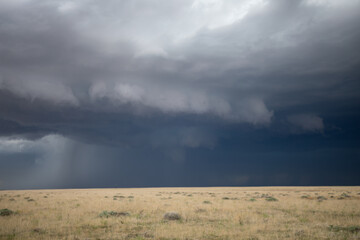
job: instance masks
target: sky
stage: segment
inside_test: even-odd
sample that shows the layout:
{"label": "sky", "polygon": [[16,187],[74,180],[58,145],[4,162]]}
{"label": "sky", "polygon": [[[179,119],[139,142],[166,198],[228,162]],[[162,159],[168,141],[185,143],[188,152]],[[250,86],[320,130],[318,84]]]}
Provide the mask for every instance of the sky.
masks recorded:
{"label": "sky", "polygon": [[354,0],[177,0],[106,0],[1,0],[0,5],[0,189],[73,188],[134,187],[255,186],[360,185],[360,0]]}

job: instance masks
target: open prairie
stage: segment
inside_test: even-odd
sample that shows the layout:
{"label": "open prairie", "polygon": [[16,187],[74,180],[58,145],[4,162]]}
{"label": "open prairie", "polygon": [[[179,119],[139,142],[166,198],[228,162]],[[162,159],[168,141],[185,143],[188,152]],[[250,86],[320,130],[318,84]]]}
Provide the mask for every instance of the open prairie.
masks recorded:
{"label": "open prairie", "polygon": [[[360,239],[360,187],[221,187],[217,188],[155,188],[133,189],[89,189],[0,191],[0,239],[162,239],[322,239]],[[168,219],[164,218],[165,213],[173,212]]]}

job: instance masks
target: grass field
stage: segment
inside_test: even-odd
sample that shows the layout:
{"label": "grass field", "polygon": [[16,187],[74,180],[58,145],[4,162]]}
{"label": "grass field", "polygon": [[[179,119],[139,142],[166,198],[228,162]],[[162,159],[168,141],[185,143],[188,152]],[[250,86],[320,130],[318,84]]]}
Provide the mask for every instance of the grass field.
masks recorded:
{"label": "grass field", "polygon": [[[1,210],[0,223],[0,239],[162,239],[300,239],[360,239],[360,187],[238,187],[220,188],[160,188],[138,189],[100,189],[0,191],[0,209],[8,209],[12,211]],[[169,212],[176,212],[182,217],[178,220],[170,220],[164,219],[164,215]]]}

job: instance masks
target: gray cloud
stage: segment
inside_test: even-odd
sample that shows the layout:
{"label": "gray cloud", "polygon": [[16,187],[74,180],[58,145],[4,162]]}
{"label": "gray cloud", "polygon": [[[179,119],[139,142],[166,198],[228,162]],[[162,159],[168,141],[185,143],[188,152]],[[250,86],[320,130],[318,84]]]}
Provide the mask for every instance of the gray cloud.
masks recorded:
{"label": "gray cloud", "polygon": [[[40,141],[48,136],[64,136],[64,142],[73,142],[76,148],[91,149],[87,146],[110,147],[129,150],[126,155],[134,157],[137,150],[150,151],[161,159],[173,158],[177,162],[184,162],[189,155],[189,151],[204,151],[221,148],[230,141],[232,132],[241,140],[241,132],[255,140],[259,130],[269,133],[311,133],[318,134],[327,131],[324,125],[336,118],[332,124],[336,128],[338,119],[356,115],[360,100],[359,89],[360,45],[359,14],[360,2],[356,0],[337,1],[333,0],[273,1],[259,0],[233,1],[211,0],[187,0],[183,1],[149,0],[100,1],[94,0],[65,1],[6,0],[0,2],[0,136],[17,137],[26,141]],[[122,153],[115,152],[113,158],[117,159]],[[70,148],[65,148],[63,152],[75,152]]]}
{"label": "gray cloud", "polygon": [[324,126],[323,119],[315,115],[307,114],[301,114],[297,115],[292,115],[287,118],[288,121],[293,125],[299,128],[304,131],[308,131],[313,132],[320,131],[320,132],[324,130]]}
{"label": "gray cloud", "polygon": [[[222,91],[235,86],[257,88],[259,82],[247,80],[248,74],[263,75],[284,70],[295,75],[312,73],[341,71],[358,63],[358,57],[355,53],[349,54],[359,36],[354,23],[358,21],[357,13],[358,3],[353,0],[341,5],[330,1],[316,4],[309,1],[295,1],[291,3],[284,1],[269,2],[253,1],[223,3],[221,2],[183,1],[180,6],[166,2],[159,3],[159,8],[154,7],[154,2],[145,6],[139,2],[122,2],[110,1],[106,4],[94,1],[61,2],[28,1],[13,3],[4,2],[2,7],[4,22],[2,29],[2,60],[5,83],[11,82],[15,85],[23,84],[24,80],[46,84],[64,84],[73,89],[81,82],[87,86],[99,81],[138,81],[139,85],[148,82],[158,84],[163,81],[172,82],[175,75],[181,82],[182,86],[193,87],[194,80],[201,78],[206,81],[205,92],[213,90],[214,76],[220,76]],[[29,88],[25,85],[24,91],[31,95],[40,94]],[[140,4],[143,10],[135,17],[130,17],[132,11],[138,11]],[[229,18],[230,9],[241,14]],[[136,57],[145,52],[148,60]],[[239,71],[236,76],[228,75],[233,70]],[[10,67],[21,67],[21,74]],[[166,18],[171,28],[163,27]],[[38,11],[45,14],[41,17],[35,18]],[[212,21],[222,24],[213,27]],[[44,83],[44,80],[58,83]],[[166,57],[166,64],[161,58]],[[305,88],[308,83],[301,83]],[[38,92],[45,92],[45,87]],[[343,12],[339,14],[339,7]],[[340,48],[333,47],[340,44]],[[191,24],[196,19],[196,24]]]}
{"label": "gray cloud", "polygon": [[341,5],[333,1],[225,1],[184,1],[175,4],[164,1],[152,1],[145,4],[140,1],[108,1],[104,3],[97,1],[77,1],[2,1],[0,9],[3,23],[0,27],[0,68],[1,72],[0,89],[21,98],[33,101],[35,105],[42,101],[62,107],[69,105],[79,109],[93,109],[91,111],[147,115],[153,112],[174,116],[188,114],[201,115],[207,118],[212,115],[228,122],[269,126],[276,112],[292,107],[327,101],[346,102],[350,104],[359,97],[354,91],[358,86],[355,79],[343,77],[346,72],[352,71],[360,63],[357,48],[360,32],[357,28],[359,1],[347,1]]}

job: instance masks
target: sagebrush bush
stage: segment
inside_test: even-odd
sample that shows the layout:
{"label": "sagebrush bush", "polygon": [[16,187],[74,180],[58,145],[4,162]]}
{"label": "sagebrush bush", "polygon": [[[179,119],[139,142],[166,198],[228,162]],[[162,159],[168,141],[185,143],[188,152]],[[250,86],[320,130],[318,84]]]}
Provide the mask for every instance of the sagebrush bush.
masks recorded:
{"label": "sagebrush bush", "polygon": [[343,231],[347,232],[356,233],[360,232],[360,226],[336,226],[330,225],[328,229],[330,230],[328,231],[340,232],[338,231]]}
{"label": "sagebrush bush", "polygon": [[104,211],[98,215],[100,216],[98,217],[107,217],[105,218],[112,217],[127,216],[131,215],[127,212],[122,212],[108,211]]}
{"label": "sagebrush bush", "polygon": [[165,213],[163,218],[166,220],[181,220],[181,215],[179,213],[175,212],[169,212]]}
{"label": "sagebrush bush", "polygon": [[267,201],[274,202],[279,200],[273,197],[268,197],[264,199]]}
{"label": "sagebrush bush", "polygon": [[15,213],[11,210],[7,209],[1,209],[0,212],[0,216],[9,216]]}
{"label": "sagebrush bush", "polygon": [[316,198],[320,201],[326,200],[328,199],[323,196],[319,196]]}

